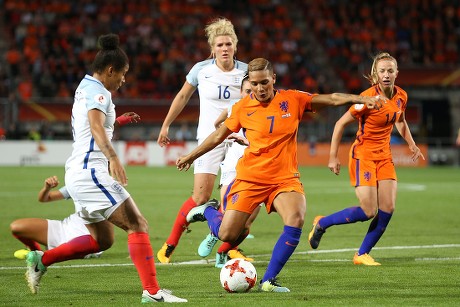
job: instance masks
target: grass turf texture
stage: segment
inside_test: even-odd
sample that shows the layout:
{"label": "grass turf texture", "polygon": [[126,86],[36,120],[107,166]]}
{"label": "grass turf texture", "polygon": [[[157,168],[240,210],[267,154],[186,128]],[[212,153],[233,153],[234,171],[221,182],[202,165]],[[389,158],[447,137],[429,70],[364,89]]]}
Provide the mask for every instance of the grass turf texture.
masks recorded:
{"label": "grass turf texture", "polygon": [[[261,293],[254,290],[243,294],[228,294],[219,284],[219,270],[212,264],[217,247],[209,257],[210,263],[193,264],[189,262],[202,259],[197,255],[198,245],[208,232],[206,223],[191,224],[192,232],[184,234],[173,256],[174,265],[157,265],[158,280],[163,288],[172,289],[176,295],[187,298],[190,306],[303,306],[307,305],[334,306],[370,305],[381,306],[409,305],[438,306],[458,306],[460,301],[460,231],[458,220],[460,215],[459,168],[398,169],[399,187],[396,211],[385,234],[371,254],[383,266],[377,267],[354,266],[352,258],[367,230],[369,222],[338,226],[328,229],[317,252],[308,247],[307,237],[314,215],[326,215],[357,203],[353,188],[349,187],[347,171],[343,170],[341,176],[335,176],[325,167],[315,168],[300,168],[307,197],[307,214],[301,241],[296,251],[279,276],[281,283],[293,292],[285,294]],[[128,257],[126,234],[117,228],[115,245],[98,259],[68,261],[51,266],[42,280],[39,294],[31,295],[24,280],[25,262],[13,258],[14,251],[24,246],[9,234],[9,223],[15,219],[27,217],[62,219],[73,212],[73,202],[65,201],[43,204],[37,202],[37,194],[45,178],[56,174],[64,185],[64,172],[62,167],[0,167],[0,228],[2,247],[0,251],[0,306],[132,306],[140,303],[142,289],[136,271]],[[173,167],[160,168],[128,167],[129,191],[149,222],[151,242],[155,255],[167,237],[179,207],[191,194],[193,172],[180,173]],[[246,240],[240,247],[249,255],[256,259],[255,265],[260,279],[264,273],[273,247],[282,230],[282,223],[279,216],[261,211],[251,231],[255,238]],[[214,198],[220,194],[215,189]]]}

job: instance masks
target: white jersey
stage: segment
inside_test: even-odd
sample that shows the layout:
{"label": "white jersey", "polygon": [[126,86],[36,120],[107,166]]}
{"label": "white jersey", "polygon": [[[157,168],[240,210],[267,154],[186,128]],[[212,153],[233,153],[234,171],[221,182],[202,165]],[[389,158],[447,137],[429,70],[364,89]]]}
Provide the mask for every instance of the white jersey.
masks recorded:
{"label": "white jersey", "polygon": [[67,200],[71,198],[71,197],[66,187],[67,186],[64,186],[60,188],[59,191],[62,195],[65,200]]}
{"label": "white jersey", "polygon": [[236,60],[235,65],[233,70],[228,72],[223,72],[216,64],[215,59],[208,59],[194,65],[186,77],[187,82],[198,89],[200,100],[200,111],[199,122],[197,132],[197,139],[204,139],[215,130],[214,123],[217,118],[228,106],[232,99],[238,99],[240,95],[241,82],[247,70],[247,64]]}
{"label": "white jersey", "polygon": [[74,142],[72,154],[66,162],[66,170],[73,168],[81,169],[98,168],[103,168],[108,169],[108,161],[97,145],[91,133],[88,117],[88,110],[97,109],[103,112],[106,116],[104,126],[107,136],[111,141],[113,134],[114,124],[116,117],[115,106],[112,102],[112,95],[104,86],[100,81],[91,76],[86,75],[77,88],[75,93],[74,102],[72,110],[72,129]]}

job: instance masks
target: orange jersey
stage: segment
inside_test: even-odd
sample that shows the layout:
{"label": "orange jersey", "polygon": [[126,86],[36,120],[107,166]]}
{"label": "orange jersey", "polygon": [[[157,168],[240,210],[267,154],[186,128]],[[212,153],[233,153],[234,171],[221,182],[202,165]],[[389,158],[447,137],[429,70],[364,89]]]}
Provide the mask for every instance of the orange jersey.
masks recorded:
{"label": "orange jersey", "polygon": [[[358,119],[359,123],[355,141],[351,147],[350,156],[355,159],[376,160],[391,159],[390,140],[394,124],[398,120],[405,110],[407,105],[407,93],[398,86],[394,86],[395,94],[391,100],[388,100],[384,107],[379,110],[370,110],[364,105],[360,104],[356,104],[350,107],[349,111],[354,118]],[[381,90],[377,84],[361,93],[362,96],[372,96],[381,95]]]}
{"label": "orange jersey", "polygon": [[260,103],[252,93],[236,103],[232,108],[230,116],[226,119],[225,124],[230,130],[236,132],[243,128],[244,133],[250,144],[245,150],[243,156],[238,162],[236,169],[237,173],[236,179],[254,182],[273,184],[292,178],[299,178],[297,158],[297,135],[299,123],[305,111],[313,112],[311,102],[313,94],[294,90],[277,90],[274,97],[270,103]]}

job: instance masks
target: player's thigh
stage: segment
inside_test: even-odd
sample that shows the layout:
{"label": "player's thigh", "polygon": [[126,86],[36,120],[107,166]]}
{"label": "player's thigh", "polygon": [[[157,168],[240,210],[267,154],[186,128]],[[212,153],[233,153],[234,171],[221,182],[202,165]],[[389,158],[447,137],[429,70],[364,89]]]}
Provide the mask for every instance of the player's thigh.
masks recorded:
{"label": "player's thigh", "polygon": [[112,246],[114,242],[114,228],[112,223],[108,221],[103,221],[86,225],[88,229],[93,238],[97,241],[101,249],[102,250],[106,250]]}
{"label": "player's thigh", "polygon": [[382,180],[378,182],[378,208],[383,211],[387,213],[392,213],[395,208],[397,189],[397,180]]}
{"label": "player's thigh", "polygon": [[148,223],[131,197],[129,197],[112,213],[108,220],[116,226],[128,232],[128,234],[134,232],[148,232]]}
{"label": "player's thigh", "polygon": [[195,174],[194,177],[193,193],[192,197],[195,202],[200,205],[206,202],[210,199],[214,186],[216,178],[216,175],[207,173],[201,173],[199,174]]}
{"label": "player's thigh", "polygon": [[234,210],[227,210],[224,215],[221,226],[219,232],[219,238],[223,241],[231,241],[229,242],[235,241],[246,228],[245,226],[250,214],[245,212]]}
{"label": "player's thigh", "polygon": [[355,193],[360,203],[360,206],[365,213],[367,217],[371,217],[375,216],[378,206],[378,202],[377,187],[369,186],[358,186],[356,187],[355,188]]}
{"label": "player's thigh", "polygon": [[284,225],[289,226],[301,228],[303,227],[306,210],[306,200],[304,194],[300,193],[296,191],[290,192],[283,192],[278,194],[273,201],[273,205],[276,210],[281,217],[283,221]]}
{"label": "player's thigh", "polygon": [[252,213],[249,218],[247,222],[246,223],[246,227],[249,228],[255,220],[256,219],[258,214],[259,214],[261,207],[261,205],[259,205]]}
{"label": "player's thigh", "polygon": [[39,218],[26,218],[20,219],[13,221],[10,226],[12,233],[21,237],[33,240],[43,245],[47,245],[48,225],[48,220]]}

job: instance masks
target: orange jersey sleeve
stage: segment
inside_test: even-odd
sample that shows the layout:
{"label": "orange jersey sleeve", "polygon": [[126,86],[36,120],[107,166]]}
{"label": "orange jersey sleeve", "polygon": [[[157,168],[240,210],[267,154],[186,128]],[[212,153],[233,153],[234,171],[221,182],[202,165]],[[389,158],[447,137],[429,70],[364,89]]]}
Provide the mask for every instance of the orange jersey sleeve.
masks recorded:
{"label": "orange jersey sleeve", "polygon": [[[379,160],[391,158],[390,139],[394,124],[400,117],[405,110],[407,105],[407,93],[399,87],[395,85],[394,89],[396,92],[392,99],[388,101],[381,110],[370,110],[364,105],[360,104],[356,104],[350,107],[349,111],[353,117],[357,119],[359,123],[356,138],[351,148],[350,154],[352,158],[370,160]],[[362,96],[372,96],[381,95],[380,88],[376,85],[361,93]]]}
{"label": "orange jersey sleeve", "polygon": [[299,177],[297,158],[297,138],[298,126],[304,112],[308,111],[313,112],[311,102],[313,94],[294,90],[278,90],[270,104],[261,103],[251,94],[234,105],[229,116],[224,123],[231,130],[236,132],[243,128],[244,133],[249,142],[249,146],[245,150],[243,157],[237,162],[237,179],[254,182],[267,183],[279,182],[288,178]]}

